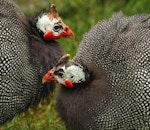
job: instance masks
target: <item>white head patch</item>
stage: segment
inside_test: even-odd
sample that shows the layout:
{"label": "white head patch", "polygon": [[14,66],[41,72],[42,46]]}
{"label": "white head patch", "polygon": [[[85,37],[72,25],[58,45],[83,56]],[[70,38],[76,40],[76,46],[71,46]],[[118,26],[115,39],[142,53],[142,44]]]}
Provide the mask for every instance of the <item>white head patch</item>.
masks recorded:
{"label": "white head patch", "polygon": [[74,65],[67,67],[65,67],[65,65],[60,68],[63,69],[64,73],[63,71],[63,76],[60,77],[59,75],[54,75],[54,76],[60,84],[64,84],[65,86],[65,80],[68,79],[71,81],[73,82],[71,83],[80,83],[81,81],[85,81],[86,80],[85,77],[85,73],[82,68],[81,68],[78,66]]}
{"label": "white head patch", "polygon": [[[44,33],[50,30],[53,30],[54,24],[58,22],[60,22],[55,18],[53,18],[52,22],[48,17],[47,15],[41,15],[43,16],[39,17],[37,22],[36,25],[37,28]],[[55,32],[57,33],[59,32]],[[56,35],[58,34],[54,34]]]}

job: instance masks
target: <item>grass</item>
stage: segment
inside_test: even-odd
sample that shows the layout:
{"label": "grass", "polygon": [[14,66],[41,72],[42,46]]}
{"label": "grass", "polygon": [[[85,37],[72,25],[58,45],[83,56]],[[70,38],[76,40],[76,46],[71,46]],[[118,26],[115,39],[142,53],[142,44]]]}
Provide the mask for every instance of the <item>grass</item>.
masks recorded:
{"label": "grass", "polygon": [[[70,53],[72,58],[75,55],[76,51],[81,40],[85,32],[89,31],[92,26],[93,26],[99,21],[103,19],[108,19],[112,14],[116,12],[123,11],[125,15],[130,15],[142,13],[150,13],[149,4],[150,6],[150,1],[146,0],[131,0],[133,1],[127,0],[82,0],[50,0],[51,3],[55,3],[57,6],[60,15],[65,23],[69,25],[72,29],[75,35],[75,40],[71,41],[73,40],[63,39],[59,40],[66,53]],[[37,108],[30,108],[28,111],[17,116],[11,121],[10,121],[0,128],[0,130],[55,130],[65,130],[65,127],[63,123],[60,119],[56,111],[55,107],[56,101],[55,97],[56,97],[57,90],[56,89],[53,95],[49,97],[49,99],[44,101],[44,104],[40,104]],[[49,5],[49,0],[41,1],[43,0],[14,0],[19,6],[24,13],[28,16],[32,16],[40,10],[44,8],[48,9],[50,4]]]}
{"label": "grass", "polygon": [[6,123],[3,127],[0,128],[0,130],[49,130],[66,130],[64,125],[60,118],[59,117],[55,109],[56,100],[55,99],[56,95],[55,97],[56,91],[54,94],[49,97],[49,98],[44,100],[42,104],[41,102],[36,108],[29,108],[27,112],[22,113],[14,118],[10,121]]}

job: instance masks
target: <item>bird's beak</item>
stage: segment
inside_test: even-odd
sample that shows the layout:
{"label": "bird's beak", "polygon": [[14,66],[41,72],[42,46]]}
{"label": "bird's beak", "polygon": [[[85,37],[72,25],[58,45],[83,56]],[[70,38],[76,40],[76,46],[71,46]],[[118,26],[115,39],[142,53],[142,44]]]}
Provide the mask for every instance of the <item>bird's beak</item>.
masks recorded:
{"label": "bird's beak", "polygon": [[52,69],[49,71],[43,76],[42,81],[43,84],[47,82],[57,82],[56,78],[53,76],[53,69]]}
{"label": "bird's beak", "polygon": [[64,29],[62,36],[66,38],[74,39],[74,34],[72,30],[71,30],[69,26],[65,25],[63,25],[63,29]]}

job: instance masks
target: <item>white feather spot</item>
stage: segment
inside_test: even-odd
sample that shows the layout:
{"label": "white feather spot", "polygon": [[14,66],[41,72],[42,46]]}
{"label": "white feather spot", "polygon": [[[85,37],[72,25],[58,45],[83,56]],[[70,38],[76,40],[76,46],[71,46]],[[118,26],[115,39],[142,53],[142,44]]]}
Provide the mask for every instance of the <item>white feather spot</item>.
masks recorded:
{"label": "white feather spot", "polygon": [[53,30],[54,24],[59,21],[55,18],[53,18],[52,22],[48,17],[47,15],[41,15],[43,16],[39,17],[37,22],[36,25],[37,28],[44,33],[48,31]]}
{"label": "white feather spot", "polygon": [[60,68],[63,69],[64,73],[65,74],[61,77],[57,75],[54,75],[57,80],[59,84],[64,84],[65,86],[65,80],[68,79],[72,81],[72,83],[80,83],[81,81],[85,81],[86,80],[85,77],[85,73],[82,68],[78,67],[80,66],[73,65],[72,66],[66,67],[64,66]]}

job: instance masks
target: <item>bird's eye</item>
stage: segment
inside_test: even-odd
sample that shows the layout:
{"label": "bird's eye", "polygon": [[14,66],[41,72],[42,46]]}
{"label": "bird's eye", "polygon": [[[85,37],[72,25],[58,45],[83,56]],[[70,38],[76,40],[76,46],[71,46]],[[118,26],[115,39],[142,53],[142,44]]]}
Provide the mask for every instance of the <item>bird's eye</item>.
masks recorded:
{"label": "bird's eye", "polygon": [[71,76],[71,79],[75,78],[73,77],[75,76]]}
{"label": "bird's eye", "polygon": [[56,32],[60,31],[61,29],[62,31],[62,26],[60,22],[58,22],[54,24],[53,30]]}

